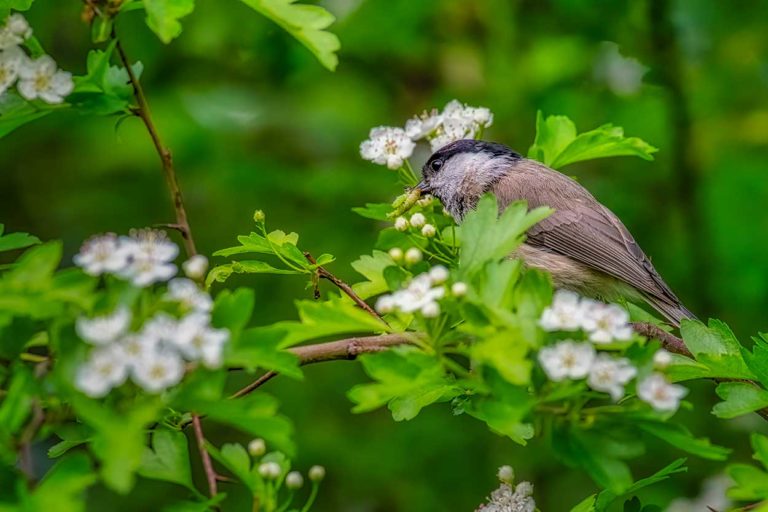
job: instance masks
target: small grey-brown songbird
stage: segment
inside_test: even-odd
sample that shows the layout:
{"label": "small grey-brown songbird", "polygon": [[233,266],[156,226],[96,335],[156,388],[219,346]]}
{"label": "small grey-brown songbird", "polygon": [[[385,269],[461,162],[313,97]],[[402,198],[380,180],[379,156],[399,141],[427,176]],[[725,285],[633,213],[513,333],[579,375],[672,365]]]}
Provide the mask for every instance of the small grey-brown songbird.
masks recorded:
{"label": "small grey-brown songbird", "polygon": [[554,209],[554,213],[530,229],[525,242],[515,253],[530,267],[543,269],[551,273],[555,287],[572,290],[586,296],[610,300],[622,297],[630,301],[645,300],[677,328],[682,318],[695,318],[665,283],[627,229],[613,212],[596,200],[587,190],[574,180],[538,162],[523,157],[503,144],[465,139],[451,143],[437,150],[424,165],[422,171],[423,180],[418,186],[421,192],[429,193],[441,200],[448,212],[459,222],[469,210],[473,209],[482,195],[489,192],[495,195],[502,210],[515,200],[526,200],[529,208],[548,206]]}

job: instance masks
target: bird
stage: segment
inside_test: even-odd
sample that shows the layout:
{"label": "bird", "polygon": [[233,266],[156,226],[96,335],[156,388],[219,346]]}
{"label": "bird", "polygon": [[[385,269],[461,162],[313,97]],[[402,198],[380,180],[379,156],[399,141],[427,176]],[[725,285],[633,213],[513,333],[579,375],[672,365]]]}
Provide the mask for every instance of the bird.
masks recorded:
{"label": "bird", "polygon": [[529,229],[525,242],[511,255],[522,259],[526,266],[547,271],[551,276],[555,288],[569,290],[588,297],[611,301],[622,298],[630,302],[646,302],[657,311],[674,327],[679,327],[682,319],[696,317],[681,302],[662,278],[631,234],[618,217],[575,180],[534,160],[526,158],[507,146],[499,143],[463,138],[443,146],[431,155],[422,168],[422,181],[415,187],[423,194],[430,194],[440,200],[449,214],[460,224],[465,215],[475,207],[482,196],[490,192],[496,197],[501,211],[519,199],[526,201],[529,209],[548,205],[555,212]]}

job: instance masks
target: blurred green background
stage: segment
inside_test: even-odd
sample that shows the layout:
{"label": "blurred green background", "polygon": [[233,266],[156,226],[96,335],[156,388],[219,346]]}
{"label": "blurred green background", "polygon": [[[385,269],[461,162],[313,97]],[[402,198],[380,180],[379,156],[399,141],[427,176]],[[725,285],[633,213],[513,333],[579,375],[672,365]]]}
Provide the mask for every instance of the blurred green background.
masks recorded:
{"label": "blurred green background", "polygon": [[[417,0],[327,0],[321,3],[339,18],[332,29],[342,41],[338,71],[329,73],[283,31],[236,1],[199,1],[195,13],[183,20],[184,34],[166,47],[145,28],[140,11],[127,14],[118,28],[130,57],[145,64],[143,81],[161,134],[173,151],[199,251],[209,254],[251,230],[253,209],[265,209],[270,227],[300,232],[305,248],[338,256],[332,270],[345,279],[356,279],[348,263],[372,248],[379,226],[350,212],[353,206],[390,200],[397,192],[394,173],[360,160],[357,147],[373,125],[402,125],[410,115],[454,99],[491,108],[496,120],[486,137],[526,152],[533,139],[535,112],[569,115],[583,131],[611,121],[660,148],[656,162],[625,158],[589,162],[566,169],[623,219],[667,281],[694,313],[728,321],[742,340],[768,327],[768,178],[768,2],[684,0],[593,1]],[[495,485],[495,468],[506,462],[536,485],[541,510],[565,510],[592,492],[590,480],[531,450],[520,449],[467,417],[452,417],[448,406],[434,406],[410,423],[395,424],[386,412],[352,416],[344,391],[365,378],[356,364],[341,362],[306,368],[306,384],[279,379],[267,385],[297,424],[299,470],[317,462],[329,468],[317,511],[471,511]],[[45,239],[63,238],[68,260],[88,235],[173,221],[158,158],[140,121],[89,118],[63,113],[25,127],[0,141],[0,218],[9,231],[29,231]],[[83,75],[90,41],[78,1],[38,0],[28,16],[39,39],[64,69]],[[292,300],[311,295],[300,278],[251,277],[237,282],[257,290],[257,325],[294,317]],[[144,481],[127,501],[100,489],[89,495],[93,511],[109,503],[113,510],[157,510],[178,492],[178,487]],[[688,415],[692,429],[728,446],[762,425],[755,422],[714,422],[704,406]],[[717,469],[691,458],[689,474],[647,492],[663,501],[698,493],[701,481]],[[635,467],[635,477],[646,476],[679,455],[661,446]],[[210,434],[215,444],[242,439],[212,426]],[[702,385],[692,396],[704,404],[712,394],[711,385]]]}

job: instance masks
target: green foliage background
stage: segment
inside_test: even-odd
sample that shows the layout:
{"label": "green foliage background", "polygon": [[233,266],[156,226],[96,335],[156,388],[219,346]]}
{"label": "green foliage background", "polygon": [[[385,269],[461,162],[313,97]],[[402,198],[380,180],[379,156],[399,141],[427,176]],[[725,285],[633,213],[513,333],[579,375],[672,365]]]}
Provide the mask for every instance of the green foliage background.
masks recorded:
{"label": "green foliage background", "polygon": [[[536,110],[569,116],[582,131],[610,122],[660,148],[653,163],[634,158],[598,160],[568,167],[592,192],[624,220],[664,276],[693,312],[726,320],[742,339],[764,326],[768,291],[768,232],[766,162],[768,158],[768,6],[765,2],[643,1],[592,2],[588,1],[330,0],[321,3],[339,18],[332,29],[342,41],[338,70],[332,74],[278,27],[239,2],[198,1],[195,12],[183,20],[183,33],[167,47],[146,29],[141,11],[123,16],[118,27],[130,57],[144,62],[143,80],[160,132],[173,151],[198,247],[204,254],[234,244],[234,235],[249,231],[254,208],[266,210],[271,225],[302,233],[303,246],[314,253],[331,252],[339,258],[330,268],[343,278],[354,275],[347,263],[373,244],[377,226],[349,211],[353,206],[390,200],[396,174],[359,160],[357,146],[373,125],[401,125],[409,115],[455,98],[491,108],[497,117],[486,136],[526,152],[533,140]],[[471,510],[495,485],[495,467],[510,462],[521,477],[534,481],[541,510],[561,510],[583,497],[588,480],[548,459],[532,460],[535,444],[525,452],[466,416],[452,418],[447,407],[429,408],[413,421],[393,424],[387,410],[353,416],[344,391],[365,379],[359,366],[338,362],[306,368],[307,385],[287,379],[268,384],[296,425],[299,468],[318,462],[329,467],[317,510],[348,511]],[[90,234],[172,221],[172,215],[157,157],[140,121],[132,118],[116,127],[112,120],[67,113],[40,120],[4,138],[0,144],[0,216],[8,232],[29,231],[42,239],[63,238],[66,260]],[[28,16],[38,38],[63,68],[82,75],[91,34],[79,18],[80,2],[39,0]],[[637,95],[619,97],[594,78],[594,66],[603,41],[611,41],[650,68]],[[256,324],[294,317],[292,298],[306,293],[302,277],[248,276],[237,281],[256,289]],[[746,430],[766,429],[758,418],[713,422],[705,406],[687,424],[715,442],[731,446]],[[686,476],[647,491],[668,497],[697,493],[699,482],[713,470],[697,459]],[[136,502],[165,504],[175,488],[143,479],[136,489]],[[107,490],[90,493],[94,509],[113,501]],[[711,385],[701,384],[692,399],[713,396]],[[234,440],[212,430],[208,434],[216,446]]]}

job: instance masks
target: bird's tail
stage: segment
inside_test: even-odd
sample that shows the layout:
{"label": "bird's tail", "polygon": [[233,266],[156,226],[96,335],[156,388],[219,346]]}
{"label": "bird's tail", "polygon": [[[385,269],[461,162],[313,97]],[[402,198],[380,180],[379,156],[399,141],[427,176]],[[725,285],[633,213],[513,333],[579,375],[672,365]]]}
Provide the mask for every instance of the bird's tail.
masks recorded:
{"label": "bird's tail", "polygon": [[698,319],[695,315],[680,303],[671,303],[649,295],[645,295],[645,300],[660,313],[675,327],[679,327],[682,319]]}

